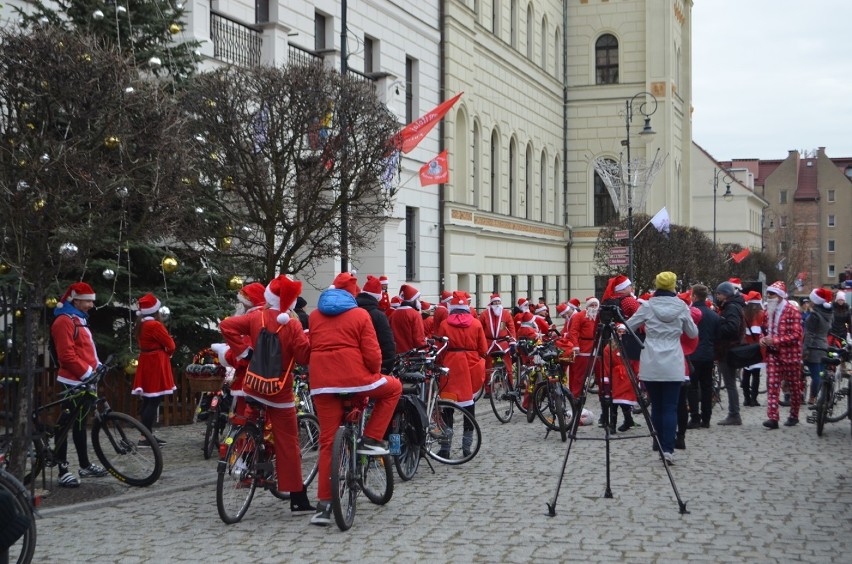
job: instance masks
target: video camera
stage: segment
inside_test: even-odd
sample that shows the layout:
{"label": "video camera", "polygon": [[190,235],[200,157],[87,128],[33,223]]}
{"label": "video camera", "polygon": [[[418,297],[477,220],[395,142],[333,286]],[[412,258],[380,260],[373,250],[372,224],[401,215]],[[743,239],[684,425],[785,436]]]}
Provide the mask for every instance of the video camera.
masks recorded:
{"label": "video camera", "polygon": [[620,309],[617,305],[601,305],[599,308],[598,316],[600,323],[607,324],[618,322],[625,323],[626,321]]}

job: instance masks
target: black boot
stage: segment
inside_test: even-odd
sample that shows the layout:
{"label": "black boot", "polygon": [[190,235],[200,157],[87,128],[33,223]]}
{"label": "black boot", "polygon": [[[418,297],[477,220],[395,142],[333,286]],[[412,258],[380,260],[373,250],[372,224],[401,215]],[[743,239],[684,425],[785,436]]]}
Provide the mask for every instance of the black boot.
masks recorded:
{"label": "black boot", "polygon": [[683,434],[677,434],[675,440],[674,447],[675,449],[684,450],[686,449],[685,440],[685,435]]}
{"label": "black boot", "polygon": [[303,491],[291,493],[290,501],[291,511],[292,512],[297,514],[315,512],[317,507],[312,506],[307,496],[306,489],[301,490]]}
{"label": "black boot", "polygon": [[609,430],[610,434],[617,434],[617,417],[618,413],[614,406],[610,406],[610,419]]}

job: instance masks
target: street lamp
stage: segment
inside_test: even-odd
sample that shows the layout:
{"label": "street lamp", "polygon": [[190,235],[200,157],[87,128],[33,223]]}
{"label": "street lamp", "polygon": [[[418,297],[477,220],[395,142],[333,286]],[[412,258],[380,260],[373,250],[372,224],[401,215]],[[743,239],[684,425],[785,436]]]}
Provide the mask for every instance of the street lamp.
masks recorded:
{"label": "street lamp", "polygon": [[734,180],[730,175],[729,171],[725,169],[720,169],[714,168],[713,185],[713,238],[714,246],[718,245],[717,242],[716,230],[717,226],[716,222],[717,200],[717,192],[719,180],[721,176],[726,185],[726,190],[722,198],[727,202],[732,201],[733,197],[731,190],[731,184]]}
{"label": "street lamp", "polygon": [[635,283],[634,276],[632,214],[634,181],[631,166],[630,126],[634,113],[634,102],[640,97],[649,97],[654,106],[648,111],[648,102],[643,99],[636,109],[644,118],[644,125],[639,134],[649,139],[655,134],[650,123],[650,116],[657,111],[657,100],[654,95],[648,92],[640,92],[625,101],[626,140],[622,143],[626,146],[627,160],[627,181],[628,227],[628,278]]}

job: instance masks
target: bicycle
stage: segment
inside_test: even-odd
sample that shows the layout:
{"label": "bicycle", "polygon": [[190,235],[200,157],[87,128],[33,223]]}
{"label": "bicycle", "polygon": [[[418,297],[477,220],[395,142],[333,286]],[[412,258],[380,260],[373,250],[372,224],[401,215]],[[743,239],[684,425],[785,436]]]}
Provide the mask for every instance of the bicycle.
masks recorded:
{"label": "bicycle", "polygon": [[[289,493],[278,491],[274,448],[271,425],[265,421],[265,405],[247,398],[248,405],[257,411],[257,418],[253,420],[234,415],[231,419],[233,429],[220,448],[220,457],[217,467],[216,501],[219,515],[225,524],[239,523],[247,511],[258,487],[268,490],[277,498],[283,500],[289,499]],[[319,451],[319,421],[313,414],[299,413],[297,417],[302,468],[302,483],[306,488],[317,474]]]}
{"label": "bicycle", "polygon": [[297,366],[294,372],[294,395],[297,412],[302,413],[315,414],[315,412],[310,392],[308,366]]}
{"label": "bicycle", "polygon": [[514,384],[519,378],[511,378],[508,373],[505,362],[505,355],[514,356],[516,342],[509,336],[494,339],[495,344],[501,342],[509,342],[509,348],[505,351],[498,347],[489,353],[492,360],[492,366],[486,379],[489,383],[491,391],[490,402],[496,417],[502,423],[507,423],[512,419],[515,405],[521,406],[522,389],[517,388]]}
{"label": "bicycle", "polygon": [[562,442],[567,442],[567,430],[573,416],[574,398],[567,386],[567,379],[558,361],[559,353],[555,343],[549,342],[537,346],[532,356],[537,376],[535,385],[531,394],[532,403],[530,407],[549,430],[559,431]]}
{"label": "bicycle", "polygon": [[[816,400],[814,414],[808,416],[808,422],[816,423],[817,436],[823,436],[825,422],[836,423],[847,417],[852,418],[852,379],[846,369],[846,365],[852,356],[852,345],[848,344],[842,348],[832,347],[824,349],[828,356],[822,362],[826,366]],[[847,381],[846,385],[842,384],[844,377]]]}
{"label": "bicycle", "polygon": [[29,564],[33,558],[37,537],[37,530],[35,518],[35,498],[27,488],[14,476],[6,471],[2,466],[5,459],[0,457],[0,494],[7,493],[12,502],[12,510],[15,519],[26,521],[26,528],[20,538],[8,548],[0,547],[0,562],[14,562],[18,564]]}
{"label": "bicycle", "polygon": [[205,460],[209,459],[213,453],[219,451],[219,446],[224,438],[228,427],[228,416],[232,403],[233,398],[230,393],[230,387],[226,382],[220,391],[214,392],[207,392],[210,396],[208,410],[203,414],[199,414],[199,418],[203,415],[206,420],[206,426],[204,442],[202,447]]}
{"label": "bicycle", "polygon": [[349,530],[354,522],[358,494],[362,491],[373,504],[385,505],[392,498],[394,482],[390,454],[376,456],[357,453],[357,445],[362,437],[365,425],[371,411],[369,398],[354,398],[347,394],[339,394],[343,401],[344,412],[342,425],[337,430],[332,447],[331,476],[332,496],[331,503],[336,523],[341,531]]}
{"label": "bicycle", "polygon": [[[57,448],[50,449],[51,438],[57,446],[66,442],[73,424],[80,418],[86,417],[90,411],[95,418],[91,430],[91,443],[97,458],[110,474],[122,482],[132,486],[144,487],[155,483],[161,474],[163,465],[162,454],[158,443],[151,432],[137,420],[126,414],[113,411],[106,399],[97,393],[97,386],[111,368],[112,356],[100,365],[87,380],[61,393],[62,398],[36,408],[33,413],[35,428],[33,439],[34,457],[30,471],[25,477],[25,485],[33,482],[45,469],[66,462],[57,458]],[[58,406],[68,401],[74,405],[71,411],[64,410],[56,424],[51,426],[40,422],[39,415]]]}

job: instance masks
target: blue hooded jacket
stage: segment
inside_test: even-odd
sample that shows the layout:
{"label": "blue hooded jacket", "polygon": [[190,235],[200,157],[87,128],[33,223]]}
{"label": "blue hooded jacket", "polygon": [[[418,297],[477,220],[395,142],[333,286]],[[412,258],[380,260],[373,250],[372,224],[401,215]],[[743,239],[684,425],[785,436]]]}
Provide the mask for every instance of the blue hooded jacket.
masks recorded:
{"label": "blue hooded jacket", "polygon": [[325,315],[332,316],[340,315],[345,312],[358,307],[355,297],[348,291],[340,289],[333,288],[326,290],[320,295],[317,306],[318,310]]}

